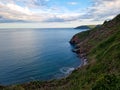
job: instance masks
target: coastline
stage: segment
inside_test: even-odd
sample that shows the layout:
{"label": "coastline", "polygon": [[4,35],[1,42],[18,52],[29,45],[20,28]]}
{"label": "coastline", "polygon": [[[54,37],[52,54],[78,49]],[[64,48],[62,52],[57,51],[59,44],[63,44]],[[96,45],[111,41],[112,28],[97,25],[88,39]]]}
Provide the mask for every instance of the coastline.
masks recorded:
{"label": "coastline", "polygon": [[[78,37],[76,33],[69,42],[73,47],[72,52],[76,53],[77,55],[77,57],[79,57],[81,61],[81,64],[77,67],[80,68],[83,66],[87,65],[88,63],[87,52],[85,52],[85,49],[81,48],[79,44],[80,42],[79,38]],[[82,33],[81,31],[80,33]],[[82,43],[82,42],[81,41],[81,43]]]}
{"label": "coastline", "polygon": [[[55,80],[59,80],[68,78],[75,70],[80,69],[80,68],[88,63],[87,61],[86,54],[84,53],[79,53],[77,51],[73,53],[76,53],[77,57],[76,55],[77,58],[78,56],[81,61],[80,65],[71,70],[71,71],[64,76],[63,77],[59,77],[55,79],[45,80],[46,81],[42,80],[44,81],[39,80],[29,81],[30,82],[25,82],[18,84],[14,84],[6,85],[0,84],[0,88],[5,87],[7,87],[15,85],[21,85],[29,83],[38,81],[41,82],[49,82]],[[77,47],[74,47],[73,50],[78,49]],[[69,42],[73,47],[74,45]],[[74,39],[72,36],[71,40]],[[81,32],[80,31],[80,33],[81,33]],[[78,40],[78,42],[79,42],[79,41]],[[76,45],[77,45],[77,44],[76,43]]]}
{"label": "coastline", "polygon": [[[92,30],[81,32],[79,36],[79,34],[74,35],[70,41],[70,44],[74,46],[73,50],[72,51],[76,53],[81,60],[82,61],[82,65],[74,70],[66,77],[59,79],[48,81],[43,81],[45,82],[39,81],[37,81],[11,86],[0,86],[0,90],[2,87],[3,89],[1,90],[99,90],[99,89],[112,90],[114,89],[119,90],[120,86],[120,72],[119,74],[120,68],[120,56],[119,58],[120,52],[120,42],[119,44],[120,36],[120,15],[117,16],[117,17],[112,20],[108,22],[103,24],[101,27],[92,29]],[[5,89],[4,88],[4,87],[7,88]],[[89,63],[88,61],[89,59]]]}

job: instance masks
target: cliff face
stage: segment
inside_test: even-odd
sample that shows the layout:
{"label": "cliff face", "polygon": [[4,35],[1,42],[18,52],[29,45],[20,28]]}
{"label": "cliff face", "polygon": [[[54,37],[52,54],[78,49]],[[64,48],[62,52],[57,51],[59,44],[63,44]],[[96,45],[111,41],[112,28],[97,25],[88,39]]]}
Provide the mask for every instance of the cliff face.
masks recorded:
{"label": "cliff face", "polygon": [[109,21],[106,21],[103,23],[104,24],[91,30],[82,32],[75,35],[73,37],[70,41],[70,43],[76,45],[78,49],[79,48],[83,49],[87,54],[92,48],[94,48],[96,45],[97,44],[103,41],[115,33],[117,33],[120,27],[120,15],[116,16],[113,20]]}
{"label": "cliff face", "polygon": [[[92,30],[82,32],[75,35],[73,37],[70,41],[70,43],[74,45],[76,50],[77,47],[77,53],[80,57],[81,55],[81,54],[85,53],[86,56],[88,61],[88,65],[83,67],[86,67],[85,70],[81,70],[81,73],[89,80],[87,81],[91,80],[90,81],[87,85],[83,85],[84,88],[80,89],[83,90],[104,90],[118,90],[120,89],[120,14],[113,19],[109,21],[105,21],[100,27],[92,29]],[[109,77],[110,84],[107,80],[108,78],[106,77]],[[111,80],[116,78],[117,79],[115,83],[114,80]],[[113,86],[109,86],[112,85],[113,83]],[[89,74],[91,75],[86,75]],[[82,77],[84,76],[79,76]],[[87,78],[89,77],[90,79]],[[82,80],[84,81],[83,78]],[[86,88],[88,89],[83,89]],[[119,83],[117,83],[118,81]]]}

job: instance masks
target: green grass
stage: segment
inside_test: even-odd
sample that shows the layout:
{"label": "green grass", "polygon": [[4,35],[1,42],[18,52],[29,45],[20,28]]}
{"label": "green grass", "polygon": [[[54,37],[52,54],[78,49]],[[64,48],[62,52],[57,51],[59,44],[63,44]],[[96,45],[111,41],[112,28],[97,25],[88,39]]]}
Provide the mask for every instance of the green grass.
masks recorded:
{"label": "green grass", "polygon": [[101,75],[96,81],[96,82],[92,88],[92,90],[120,90],[120,79],[119,75],[110,74],[112,75],[106,74],[108,75]]}
{"label": "green grass", "polygon": [[78,36],[80,40],[83,40],[89,35],[90,31],[91,30],[85,31],[84,31],[76,35]]}
{"label": "green grass", "polygon": [[92,29],[96,27],[98,25],[86,25],[91,29]]}

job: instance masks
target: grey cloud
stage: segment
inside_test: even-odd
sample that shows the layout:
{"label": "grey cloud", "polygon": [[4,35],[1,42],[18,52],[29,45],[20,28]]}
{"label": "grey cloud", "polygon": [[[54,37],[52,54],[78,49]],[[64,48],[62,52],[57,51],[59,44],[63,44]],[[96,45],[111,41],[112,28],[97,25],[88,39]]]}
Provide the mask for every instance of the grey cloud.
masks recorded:
{"label": "grey cloud", "polygon": [[71,16],[63,17],[55,16],[51,18],[49,18],[43,21],[44,22],[67,22],[72,21],[79,20],[81,15],[77,15],[79,16]]}
{"label": "grey cloud", "polygon": [[88,8],[83,15],[76,16],[72,17],[68,17],[67,19],[63,17],[63,18],[56,17],[50,18],[47,20],[44,21],[49,22],[65,22],[69,21],[82,20],[83,21],[87,19],[93,21],[99,21],[110,20],[111,19],[116,15],[120,13],[120,0],[93,0],[93,4],[90,8],[89,6]]}
{"label": "grey cloud", "polygon": [[6,23],[19,22],[27,22],[23,20],[18,20],[5,18],[1,16],[0,17],[0,23]]}
{"label": "grey cloud", "polygon": [[[29,22],[27,21],[32,22],[33,20],[33,22],[37,21],[35,22],[64,22],[80,20],[85,21],[83,20],[89,19],[87,20],[99,21],[103,21],[109,19],[111,19],[111,17],[120,13],[120,0],[93,0],[93,5],[89,7],[87,7],[89,8],[85,10],[87,11],[80,11],[81,13],[85,13],[81,15],[78,11],[77,14],[79,15],[73,15],[76,13],[72,13],[72,10],[70,14],[68,14],[68,13],[64,11],[65,13],[62,12],[62,15],[61,12],[59,13],[57,13],[57,11],[61,11],[63,10],[59,10],[53,11],[53,9],[48,8],[47,3],[48,5],[48,1],[46,0],[0,0],[0,2],[2,2],[6,3],[7,1],[11,3],[16,3],[15,1],[19,2],[24,3],[26,7],[33,8],[40,8],[41,11],[45,11],[43,9],[50,11],[46,13],[42,13],[29,15],[29,11],[27,15],[27,10],[25,13],[24,9],[20,11],[24,11],[23,12],[12,10],[7,7],[4,5],[0,5],[0,22]],[[31,11],[30,12],[31,14]],[[56,13],[58,14],[55,14]],[[64,15],[65,14],[67,15]]]}
{"label": "grey cloud", "polygon": [[24,4],[24,6],[26,6],[30,8],[34,8],[47,7],[47,5],[48,1],[46,0],[14,0],[14,2],[18,2]]}
{"label": "grey cloud", "polygon": [[120,13],[120,1],[118,0],[93,0],[94,2],[93,6],[89,7],[87,12],[79,18],[84,19],[92,19],[94,21],[101,21],[108,20],[112,18],[116,15]]}
{"label": "grey cloud", "polygon": [[45,0],[35,0],[34,3],[35,5],[40,6],[46,6],[47,4]]}
{"label": "grey cloud", "polygon": [[56,17],[52,18],[49,18],[43,21],[44,22],[64,22],[64,19],[60,18],[54,18]]}

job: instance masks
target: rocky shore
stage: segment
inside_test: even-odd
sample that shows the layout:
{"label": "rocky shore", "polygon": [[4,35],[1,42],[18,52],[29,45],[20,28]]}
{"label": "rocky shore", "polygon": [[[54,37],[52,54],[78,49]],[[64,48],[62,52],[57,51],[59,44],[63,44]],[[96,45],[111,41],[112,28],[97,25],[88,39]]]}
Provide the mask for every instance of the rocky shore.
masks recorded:
{"label": "rocky shore", "polygon": [[82,63],[81,64],[79,67],[83,66],[88,64],[87,53],[86,51],[85,53],[85,49],[81,47],[80,43],[82,43],[82,41],[80,41],[77,35],[74,35],[70,41],[70,43],[73,47],[72,52],[76,53],[77,55],[80,59]]}

